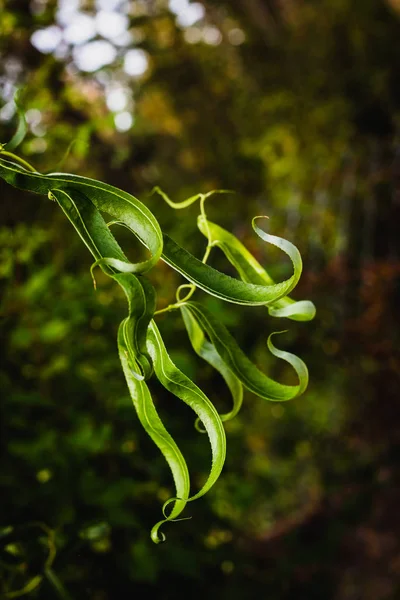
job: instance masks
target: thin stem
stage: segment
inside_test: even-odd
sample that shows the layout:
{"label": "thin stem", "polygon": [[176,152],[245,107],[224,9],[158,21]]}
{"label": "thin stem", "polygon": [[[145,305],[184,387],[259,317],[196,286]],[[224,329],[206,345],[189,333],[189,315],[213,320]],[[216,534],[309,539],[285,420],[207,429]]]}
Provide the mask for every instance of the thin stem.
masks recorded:
{"label": "thin stem", "polygon": [[[189,300],[195,291],[196,289],[196,285],[194,284],[183,284],[177,288],[176,295],[177,300],[179,303],[183,303]],[[189,292],[188,293],[183,299],[179,297],[180,291],[185,288],[189,288]]]}
{"label": "thin stem", "polygon": [[202,260],[203,264],[206,264],[207,261],[211,251],[212,247],[212,243],[208,243]]}
{"label": "thin stem", "polygon": [[0,146],[0,155],[2,155],[12,159],[13,160],[18,162],[28,170],[36,173],[36,169],[26,161],[13,153],[3,149],[4,148]]}
{"label": "thin stem", "polygon": [[167,312],[177,309],[183,304],[184,304],[184,301],[181,301],[174,304],[169,305],[166,307],[162,309],[158,310],[154,312],[154,316]]}
{"label": "thin stem", "polygon": [[[211,233],[208,222],[207,217],[205,210],[205,200],[214,192],[210,192],[202,196],[200,200],[200,207],[201,215],[204,221],[206,227],[207,241],[207,246],[202,260],[203,264],[206,264],[210,254],[213,244]],[[223,190],[220,191],[223,192]]]}
{"label": "thin stem", "polygon": [[[199,194],[184,202],[193,201],[198,198],[200,199],[200,212],[206,224],[207,244],[201,263],[206,264],[212,248],[214,244],[211,238],[211,232],[209,228],[205,208],[205,200],[211,195],[215,193],[224,193],[231,192],[228,190],[217,190],[206,193],[208,194]],[[197,288],[197,285],[193,284],[183,284],[177,288],[176,295],[177,302],[155,312],[154,315],[160,314],[174,310],[178,308],[192,297]],[[157,186],[153,191],[158,192],[169,204],[175,208],[183,208],[183,206],[175,206]],[[190,288],[188,293],[182,300],[179,296],[180,291],[184,288]]]}

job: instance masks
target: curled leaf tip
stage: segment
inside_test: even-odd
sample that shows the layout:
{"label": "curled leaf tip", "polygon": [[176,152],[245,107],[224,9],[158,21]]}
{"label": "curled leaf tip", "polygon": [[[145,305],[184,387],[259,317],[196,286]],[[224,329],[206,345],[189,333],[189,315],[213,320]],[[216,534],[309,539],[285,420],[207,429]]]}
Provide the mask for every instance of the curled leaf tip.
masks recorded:
{"label": "curled leaf tip", "polygon": [[[178,303],[184,302],[189,298],[190,298],[196,287],[192,284],[182,284],[177,288],[176,293],[176,299]],[[184,298],[181,297],[181,294],[182,290],[186,290],[184,289],[189,290]]]}
{"label": "curled leaf tip", "polygon": [[273,317],[286,317],[296,321],[310,321],[315,317],[316,311],[315,305],[310,301],[293,301],[288,298],[282,300],[278,303],[269,307],[269,314]]}
{"label": "curled leaf tip", "polygon": [[167,506],[173,502],[183,501],[182,500],[182,498],[174,497],[173,497],[169,499],[163,504],[162,511],[166,521],[171,522],[177,522],[186,520],[190,520],[192,518],[191,516],[185,517],[175,518],[171,518],[172,510],[170,515],[167,515],[166,510]]}
{"label": "curled leaf tip", "polygon": [[162,512],[166,520],[170,520],[170,516],[168,514],[167,516],[166,510],[167,506],[173,502],[175,502],[181,500],[181,498],[176,497],[172,497],[165,501],[162,507]]}
{"label": "curled leaf tip", "polygon": [[288,332],[289,330],[285,329],[287,330],[281,330],[279,331],[273,332],[269,335],[269,339],[270,338],[275,335],[283,334]]}
{"label": "curled leaf tip", "polygon": [[164,520],[157,523],[157,524],[153,526],[150,536],[152,541],[156,544],[160,544],[165,542],[166,541],[166,537],[164,533],[159,531],[160,526],[164,523],[166,522]]}
{"label": "curled leaf tip", "polygon": [[166,508],[171,502],[181,501],[181,498],[174,497],[167,500],[162,507],[162,511],[165,518],[154,525],[151,531],[150,537],[155,544],[165,543],[166,537],[164,533],[160,531],[160,527],[166,523],[171,522],[176,522],[180,521],[191,520],[192,516],[186,517],[176,518],[172,518],[166,514]]}

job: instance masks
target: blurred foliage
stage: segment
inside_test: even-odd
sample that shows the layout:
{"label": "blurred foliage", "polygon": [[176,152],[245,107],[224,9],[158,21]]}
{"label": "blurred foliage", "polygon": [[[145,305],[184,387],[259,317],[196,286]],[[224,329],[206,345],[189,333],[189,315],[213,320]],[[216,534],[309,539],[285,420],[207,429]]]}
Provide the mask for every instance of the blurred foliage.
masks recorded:
{"label": "blurred foliage", "polygon": [[[123,317],[124,305],[118,289],[100,276],[95,294],[89,277],[90,258],[53,203],[14,191],[0,181],[3,206],[0,235],[1,334],[3,353],[0,375],[1,521],[0,596],[23,588],[38,575],[44,578],[29,596],[43,600],[66,597],[102,600],[144,593],[167,599],[181,594],[237,599],[267,596],[274,599],[395,600],[400,595],[400,524],[398,518],[399,320],[399,156],[400,62],[398,2],[379,0],[289,0],[204,1],[201,20],[184,26],[174,3],[158,0],[122,2],[115,10],[128,16],[129,42],[116,43],[115,62],[89,73],[77,66],[77,44],[63,40],[51,52],[40,52],[32,43],[35,32],[54,26],[62,33],[68,27],[57,12],[62,5],[53,0],[2,0],[0,26],[0,140],[10,140],[17,122],[11,103],[16,88],[21,88],[20,101],[28,110],[29,133],[21,148],[23,155],[42,171],[60,169],[95,177],[130,191],[147,203],[170,234],[201,256],[204,241],[191,225],[196,210],[179,217],[148,192],[158,183],[176,201],[213,188],[235,189],[236,196],[219,196],[210,203],[210,218],[233,231],[278,278],[285,268],[272,250],[266,256],[250,231],[253,214],[269,214],[271,232],[290,238],[303,251],[305,271],[297,297],[311,297],[319,311],[312,328],[296,323],[287,336],[287,349],[298,353],[310,366],[311,384],[305,397],[286,405],[270,405],[249,395],[239,418],[227,424],[229,458],[221,480],[201,505],[193,505],[193,520],[171,530],[167,544],[155,549],[147,535],[155,514],[171,492],[166,465],[136,422],[115,352],[116,323]],[[257,362],[283,380],[286,375],[266,353],[266,332],[275,328],[263,309],[237,311],[211,300],[222,321],[235,329],[238,342]],[[224,383],[191,354],[180,323],[172,315],[159,320],[162,332],[178,363],[226,410]],[[195,435],[190,414],[156,388],[157,405],[201,481],[208,456],[205,444]],[[152,277],[162,303],[168,304],[179,279],[163,264]],[[133,125],[124,132],[117,129],[119,110],[110,109],[109,93],[122,88]],[[134,48],[146,53],[148,68],[137,77],[124,71],[125,55]],[[52,532],[57,553],[46,577],[47,534],[30,524],[41,523]],[[98,14],[108,3],[86,0],[77,7],[88,15]],[[229,267],[216,251],[211,263],[230,273]]]}

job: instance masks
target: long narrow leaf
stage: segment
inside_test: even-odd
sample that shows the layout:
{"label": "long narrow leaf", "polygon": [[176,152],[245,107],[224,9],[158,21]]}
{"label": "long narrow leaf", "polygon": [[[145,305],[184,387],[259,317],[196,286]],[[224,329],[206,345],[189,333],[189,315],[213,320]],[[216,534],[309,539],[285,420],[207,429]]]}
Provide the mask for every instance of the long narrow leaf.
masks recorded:
{"label": "long narrow leaf", "polygon": [[157,326],[153,321],[149,327],[148,342],[147,342],[149,353],[152,359],[156,376],[165,388],[185,402],[196,413],[203,425],[208,435],[212,453],[212,465],[208,478],[198,493],[190,497],[190,502],[204,495],[218,479],[224,464],[226,452],[226,438],[222,422],[214,406],[200,388],[178,369],[169,356]]}
{"label": "long narrow leaf", "polygon": [[238,378],[223,360],[216,350],[214,345],[207,340],[199,322],[195,318],[194,314],[187,310],[182,310],[181,313],[193,348],[198,355],[206,361],[221,374],[227,385],[231,393],[233,400],[233,405],[231,410],[227,413],[219,415],[222,421],[227,421],[235,417],[238,413],[242,405],[243,399],[243,386]]}
{"label": "long narrow leaf", "polygon": [[272,354],[290,363],[293,367],[299,379],[299,384],[294,386],[281,384],[270,378],[260,371],[247,357],[229,332],[221,322],[213,316],[211,312],[203,306],[195,302],[187,302],[181,308],[182,313],[187,310],[191,312],[206,332],[222,359],[235,374],[247,389],[261,397],[273,401],[286,401],[300,395],[306,389],[308,382],[308,371],[304,362],[295,355],[277,349],[272,342],[270,336],[268,340],[268,346]]}
{"label": "long narrow leaf", "polygon": [[[105,257],[109,257],[123,261],[128,261],[118,243],[110,231],[102,216],[90,199],[79,191],[73,189],[69,190],[52,189],[50,192],[51,197],[55,200],[74,227],[81,238],[95,259],[99,260]],[[114,272],[108,268],[104,270],[110,274]]]}
{"label": "long narrow leaf", "polygon": [[[106,212],[125,224],[142,242],[151,252],[152,258],[147,261],[130,265],[118,264],[114,258],[108,263],[120,270],[129,270],[133,272],[143,272],[151,268],[162,255],[163,260],[169,264],[187,279],[208,293],[227,301],[240,304],[255,305],[271,304],[287,295],[297,285],[302,269],[302,261],[297,248],[289,242],[278,237],[267,234],[255,225],[253,226],[258,235],[268,242],[282,249],[291,259],[294,269],[293,275],[283,282],[269,285],[260,285],[244,282],[228,276],[199,261],[166,235],[162,235],[158,222],[149,210],[138,200],[129,194],[110,185],[87,178],[69,174],[58,173],[46,175],[30,172],[11,162],[0,158],[0,177],[16,187],[45,195],[51,190],[62,190],[70,192],[74,189],[88,197],[99,210]],[[106,257],[103,262],[110,260]]]}
{"label": "long narrow leaf", "polygon": [[[143,277],[137,277],[129,273],[119,273],[112,276],[122,287],[127,297],[129,309],[129,315],[122,323],[122,332],[131,362],[136,359],[142,369],[139,378],[149,379],[153,371],[151,359],[148,354],[146,342],[147,338],[149,324],[154,314],[156,302],[155,290],[148,280]],[[133,374],[137,377],[137,372],[133,369]]]}
{"label": "long narrow leaf", "polygon": [[[220,272],[199,260],[180,246],[167,235],[163,234],[164,241],[162,259],[180,273],[187,279],[205,291],[214,296],[233,303],[245,305],[258,305],[273,304],[273,307],[277,306],[276,302],[296,285],[301,274],[302,264],[300,255],[296,247],[289,242],[276,236],[268,236],[268,241],[272,244],[279,247],[291,258],[294,268],[294,274],[284,282],[270,284],[263,281],[255,284],[238,280]],[[296,308],[298,314],[305,313],[310,310],[310,306],[315,310],[313,305],[307,301],[303,301],[306,306]],[[132,229],[124,222],[116,220],[111,224],[125,226],[134,233]],[[291,305],[293,301],[286,298],[282,300],[282,306]],[[289,315],[294,314],[289,308]],[[300,318],[296,320],[309,320],[309,318],[305,319]]]}
{"label": "long narrow leaf", "polygon": [[[237,237],[218,225],[206,219],[204,215],[199,215],[198,220],[198,228],[209,240],[212,245],[220,248],[231,263],[235,267],[243,281],[254,284],[263,285],[273,285],[274,281],[265,269],[238,239]],[[315,315],[315,305],[310,301],[296,301],[288,297],[283,297],[267,307],[270,315],[276,317],[286,317],[298,321],[308,321],[313,319]]]}
{"label": "long narrow leaf", "polygon": [[203,263],[181,247],[164,233],[164,245],[162,259],[179,272],[187,279],[208,293],[229,302],[246,305],[261,305],[270,304],[287,295],[296,285],[300,277],[302,269],[302,263],[300,253],[293,244],[276,236],[268,235],[267,241],[273,245],[277,246],[291,259],[294,269],[293,276],[282,282],[269,285],[261,285],[243,282],[220,272],[208,265]]}
{"label": "long narrow leaf", "polygon": [[154,216],[144,204],[130,194],[113,186],[85,177],[63,173],[42,174],[28,171],[12,162],[0,158],[0,176],[15,187],[36,193],[46,195],[51,191],[63,190],[69,193],[73,190],[80,192],[90,199],[99,210],[107,213],[126,224],[149,250],[152,255],[150,259],[136,264],[131,264],[130,271],[140,273],[151,269],[158,261],[162,253],[163,239],[160,227]]}
{"label": "long narrow leaf", "polygon": [[[137,378],[149,378],[152,372],[151,361],[147,353],[146,345],[147,329],[155,310],[155,290],[148,280],[142,277],[137,277],[131,273],[116,273],[106,265],[100,263],[106,259],[109,265],[116,266],[123,262],[129,264],[124,254],[113,236],[99,211],[87,197],[72,188],[67,191],[54,189],[51,193],[62,209],[94,257],[107,274],[117,281],[124,291],[128,301],[129,312],[128,316],[123,322],[122,327],[126,345],[132,364],[132,371]],[[138,362],[141,368],[140,374],[135,370],[133,358]]]}
{"label": "long narrow leaf", "polygon": [[132,400],[142,426],[163,454],[172,472],[176,490],[173,506],[169,516],[158,523],[153,527],[151,534],[153,541],[157,543],[164,541],[165,537],[158,534],[161,524],[167,521],[176,519],[184,509],[189,497],[190,489],[190,480],[186,462],[177,445],[163,424],[156,410],[146,383],[137,379],[133,376],[127,354],[127,349],[121,323],[118,333],[118,345],[119,355]]}

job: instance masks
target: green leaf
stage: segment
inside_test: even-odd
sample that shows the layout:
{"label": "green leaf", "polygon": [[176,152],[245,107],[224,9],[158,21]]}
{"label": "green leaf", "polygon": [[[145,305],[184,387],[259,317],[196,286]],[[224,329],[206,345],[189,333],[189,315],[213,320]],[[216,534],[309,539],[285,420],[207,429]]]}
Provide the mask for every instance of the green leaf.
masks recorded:
{"label": "green leaf", "polygon": [[[225,414],[220,415],[221,421],[227,421],[235,417],[238,413],[242,405],[243,399],[243,386],[238,378],[223,360],[216,350],[215,346],[207,340],[202,329],[200,324],[192,313],[182,306],[181,312],[191,343],[196,353],[220,373],[227,385],[231,393],[233,400],[233,405],[232,410]],[[196,420],[196,426],[199,430],[198,423]]]}
{"label": "green leaf", "polygon": [[286,401],[298,396],[304,392],[308,383],[308,371],[304,362],[296,356],[290,353],[277,349],[271,341],[272,333],[268,339],[268,347],[272,354],[284,360],[292,365],[299,379],[299,384],[294,386],[281,384],[270,378],[263,373],[250,361],[226,328],[208,309],[196,302],[186,302],[181,308],[182,313],[187,310],[194,316],[202,328],[207,334],[221,358],[248,390],[267,400],[276,401]]}
{"label": "green leaf", "polygon": [[168,517],[154,526],[151,533],[152,540],[157,543],[164,541],[165,537],[158,532],[160,525],[165,522],[176,519],[184,509],[188,500],[190,489],[190,479],[186,462],[177,445],[163,424],[156,410],[146,383],[138,379],[133,375],[128,357],[128,349],[125,343],[122,323],[118,332],[118,350],[123,370],[134,406],[142,426],[163,454],[172,472],[176,490],[176,497],[171,511]]}
{"label": "green leaf", "polygon": [[[249,283],[260,285],[273,285],[274,281],[264,268],[238,239],[238,238],[223,228],[207,219],[203,213],[198,218],[198,228],[208,240],[211,245],[219,247],[238,272],[242,280]],[[307,321],[313,319],[315,315],[315,307],[313,303],[309,301],[295,301],[287,297],[283,297],[267,307],[270,315],[276,317],[287,317],[293,320],[302,321]],[[256,232],[262,237],[268,235],[257,228]],[[271,241],[267,239],[264,241]]]}
{"label": "green leaf", "polygon": [[[89,199],[79,192],[72,189],[67,191],[63,190],[53,190],[51,193],[75,228],[87,247],[105,272],[115,280],[121,286],[125,293],[128,301],[129,313],[127,318],[121,323],[126,346],[132,365],[132,371],[135,377],[148,379],[151,375],[152,371],[151,361],[147,353],[146,344],[147,328],[155,310],[156,299],[155,290],[148,280],[143,277],[138,278],[131,273],[115,273],[109,266],[118,266],[122,263],[130,264],[109,229],[100,213]],[[135,368],[136,362],[140,364],[141,372],[137,372]]]}
{"label": "green leaf", "polygon": [[[300,254],[295,246],[282,238],[270,235],[257,228],[257,233],[262,232],[268,242],[279,247],[291,258],[294,268],[294,274],[287,280],[278,284],[274,283],[270,285],[249,283],[241,281],[220,272],[199,260],[190,253],[181,247],[167,235],[163,233],[163,252],[161,258],[168,264],[190,281],[200,288],[212,295],[229,302],[245,305],[256,305],[275,304],[278,299],[285,295],[295,287],[301,275],[302,265]],[[124,222],[117,220],[110,223],[114,225],[123,225],[133,232],[132,228]],[[291,305],[294,301],[286,299],[281,306]],[[307,301],[303,301],[307,305],[302,308],[308,310],[312,304]],[[303,312],[300,306],[296,311],[299,315]],[[300,318],[296,320],[310,320]],[[289,308],[288,314],[292,314]]]}
{"label": "green leaf", "polygon": [[[164,387],[191,407],[202,423],[208,435],[212,453],[212,464],[210,472],[206,481],[198,493],[187,500],[192,501],[201,497],[209,490],[219,477],[224,464],[226,452],[226,442],[225,433],[222,422],[214,406],[200,388],[178,369],[169,356],[156,324],[152,321],[149,327],[148,339],[147,344],[149,353],[152,359],[156,376]],[[163,521],[153,526],[152,535],[156,534]]]}
{"label": "green leaf", "polygon": [[286,317],[292,320],[299,321],[310,321],[315,317],[316,311],[315,305],[310,300],[294,301],[288,297],[284,297],[268,308],[269,314],[273,317]]}
{"label": "green leaf", "polygon": [[[148,208],[132,195],[113,186],[85,177],[63,173],[42,174],[28,171],[15,163],[0,158],[0,176],[15,187],[36,193],[46,195],[51,191],[54,195],[57,190],[63,191],[71,196],[72,191],[80,192],[91,201],[98,210],[105,212],[127,225],[144,245],[150,250],[151,258],[145,261],[129,265],[123,264],[121,269],[139,273],[146,272],[156,264],[161,256],[163,244],[163,236],[158,222]],[[114,266],[119,269],[118,263],[114,261]]]}
{"label": "green leaf", "polygon": [[[152,363],[147,351],[146,342],[149,324],[154,314],[156,302],[155,290],[148,280],[143,277],[136,277],[129,273],[120,273],[112,276],[122,287],[127,297],[129,309],[129,316],[121,322],[122,332],[132,367],[133,375],[138,378],[149,379],[153,371]],[[134,368],[135,360],[139,363],[141,370],[139,375]]]}
{"label": "green leaf", "polygon": [[229,302],[246,305],[260,305],[271,304],[287,295],[296,285],[300,277],[302,269],[302,261],[298,249],[288,241],[265,233],[255,225],[253,219],[253,227],[258,235],[271,244],[280,248],[291,259],[294,269],[293,275],[283,282],[264,285],[249,283],[235,279],[218,271],[194,257],[165,234],[162,258],[166,262],[191,282],[208,293]]}
{"label": "green leaf", "polygon": [[[56,201],[75,229],[97,262],[105,257],[116,259],[122,262],[129,262],[116,240],[109,230],[105,221],[100,213],[88,197],[76,190],[72,189],[51,189],[49,197]],[[114,272],[113,269],[105,268],[104,271],[111,276]]]}

